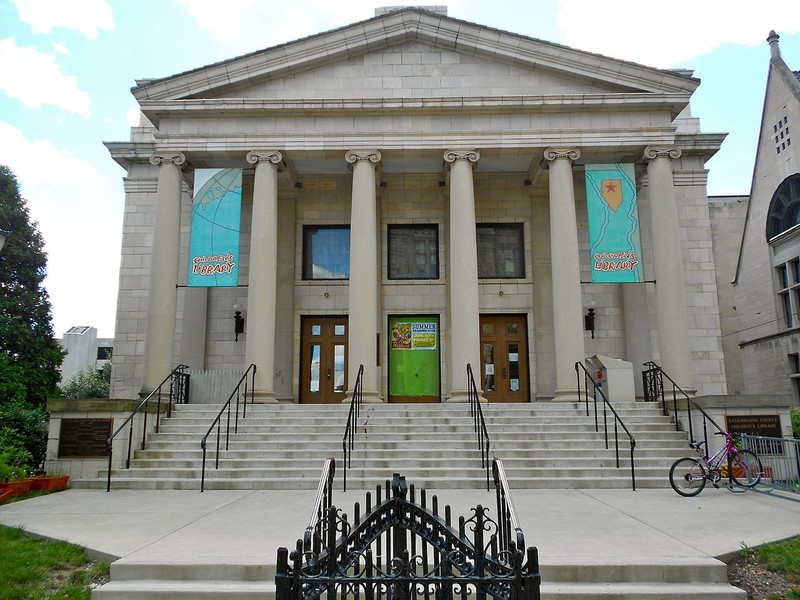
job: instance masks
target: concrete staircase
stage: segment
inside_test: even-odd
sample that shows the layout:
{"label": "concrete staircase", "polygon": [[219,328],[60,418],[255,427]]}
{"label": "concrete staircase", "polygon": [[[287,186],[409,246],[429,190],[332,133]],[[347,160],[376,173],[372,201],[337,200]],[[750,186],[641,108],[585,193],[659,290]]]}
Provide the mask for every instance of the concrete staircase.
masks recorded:
{"label": "concrete staircase", "polygon": [[[584,407],[575,404],[542,402],[530,404],[484,405],[484,413],[491,441],[490,454],[503,459],[512,489],[559,488],[626,488],[631,486],[629,440],[620,427],[620,468],[616,468],[612,421],[608,421],[612,447],[605,449],[601,414],[599,434],[594,431],[594,416],[586,417]],[[347,481],[349,489],[371,489],[398,471],[417,486],[429,489],[476,488],[486,487],[486,473],[482,466],[467,404],[376,404],[363,406]],[[331,455],[337,459],[337,480],[342,480],[342,438],[348,406],[249,405],[247,419],[239,421],[239,433],[231,435],[229,450],[220,450],[219,469],[215,469],[215,436],[209,437],[205,489],[316,489],[323,460]],[[150,434],[145,451],[136,451],[130,469],[117,469],[112,474],[113,489],[199,489],[202,459],[200,440],[219,409],[216,405],[178,405],[171,418],[163,420],[158,434]],[[627,403],[616,408],[636,439],[635,459],[637,488],[668,487],[667,473],[672,462],[686,453],[687,439],[653,404]],[[73,487],[105,487],[106,473],[101,471],[96,478],[73,481]]]}
{"label": "concrete staircase", "polygon": [[[468,405],[378,405],[363,406],[347,489],[372,489],[398,471],[411,483],[430,490],[486,488],[486,473],[481,467]],[[631,488],[628,436],[620,435],[620,469],[616,468],[613,444],[606,450],[602,434],[594,431],[594,415],[587,418],[582,405],[540,403],[520,405],[483,405],[491,441],[491,455],[502,458],[513,490],[541,488]],[[231,439],[230,450],[220,452],[220,469],[214,469],[214,439],[210,438],[205,489],[316,489],[325,457],[337,458],[336,489],[341,489],[342,434],[347,416],[348,406],[257,405],[248,408],[248,416]],[[726,584],[726,565],[713,559],[631,564],[577,564],[568,559],[550,563],[542,556],[542,600],[660,599],[691,598],[730,600],[747,598],[745,593]],[[275,554],[248,563],[200,559],[190,562],[119,560],[111,565],[111,582],[93,591],[94,600],[229,599],[274,598]],[[137,452],[130,469],[113,472],[113,489],[199,489],[201,457],[200,439],[219,408],[207,405],[183,405],[162,423],[161,432],[149,437],[147,450]],[[687,453],[687,438],[653,405],[629,403],[616,408],[636,438],[636,488],[668,487],[667,473],[672,460]],[[99,473],[98,478],[74,481],[74,487],[104,487],[106,473]]]}

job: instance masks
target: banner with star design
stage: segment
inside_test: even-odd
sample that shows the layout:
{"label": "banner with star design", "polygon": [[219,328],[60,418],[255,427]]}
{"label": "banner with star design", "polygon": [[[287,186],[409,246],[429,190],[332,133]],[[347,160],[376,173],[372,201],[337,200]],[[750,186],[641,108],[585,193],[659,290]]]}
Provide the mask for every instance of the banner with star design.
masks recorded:
{"label": "banner with star design", "polygon": [[615,283],[640,282],[644,280],[641,259],[641,247],[635,177],[633,164],[586,165],[585,172],[592,283]]}

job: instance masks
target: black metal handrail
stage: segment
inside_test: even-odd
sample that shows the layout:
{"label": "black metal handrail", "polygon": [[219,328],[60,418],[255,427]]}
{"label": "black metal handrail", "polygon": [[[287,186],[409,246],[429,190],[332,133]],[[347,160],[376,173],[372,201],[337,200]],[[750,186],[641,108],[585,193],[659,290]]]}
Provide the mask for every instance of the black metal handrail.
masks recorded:
{"label": "black metal handrail", "polygon": [[303,541],[303,552],[312,552],[319,554],[328,534],[327,527],[330,521],[324,517],[333,504],[333,484],[335,473],[335,459],[330,457],[325,460],[309,522],[304,532]]}
{"label": "black metal handrail", "polygon": [[[225,450],[229,450],[229,443],[231,428],[231,408],[232,402],[235,396],[234,434],[238,432],[239,412],[242,405],[242,419],[246,418],[248,389],[250,393],[251,405],[254,401],[255,379],[257,368],[255,364],[251,364],[243,374],[228,398],[209,427],[206,433],[201,439],[202,457],[201,480],[201,492],[204,491],[206,460],[207,440],[216,427],[216,443],[215,469],[219,468],[222,419],[222,415],[227,413],[225,443]],[[239,401],[243,396],[244,402]],[[250,380],[248,383],[248,375],[250,375]]]}
{"label": "black metal handrail", "polygon": [[702,414],[703,436],[706,448],[709,448],[708,441],[708,421],[712,424],[717,431],[724,432],[725,430],[719,426],[709,414],[704,410],[654,361],[649,361],[643,365],[648,368],[642,372],[643,378],[645,400],[653,402],[661,401],[662,413],[666,416],[670,415],[664,385],[664,377],[672,384],[672,401],[676,431],[680,431],[680,425],[678,401],[678,394],[682,395],[682,400],[686,401],[687,418],[689,430],[689,442],[695,442],[692,410],[693,408]]}
{"label": "black metal handrail", "polygon": [[486,470],[486,484],[487,492],[490,488],[490,463],[489,459],[490,449],[490,440],[483,415],[480,398],[477,387],[475,383],[471,365],[468,363],[466,367],[467,374],[468,396],[471,417],[472,417],[477,444],[481,455],[481,466]]}
{"label": "black metal handrail", "polygon": [[[604,393],[601,386],[597,383],[592,375],[581,362],[575,362],[575,368],[579,399],[583,393],[586,410],[586,417],[590,416],[589,401],[589,381],[593,390],[592,398],[594,407],[595,431],[599,433],[598,395],[602,401],[605,448],[609,449],[608,411],[612,412],[614,419],[614,431],[616,466],[620,469],[619,440],[619,425],[629,437],[632,490],[636,491],[634,451],[636,444],[635,439]],[[581,369],[584,374],[584,386],[581,385]]]}
{"label": "black metal handrail", "polygon": [[502,460],[495,457],[492,462],[492,469],[495,488],[499,530],[498,534],[501,549],[509,547],[509,542],[514,541],[517,548],[525,548],[524,534],[520,526],[512,499],[510,487],[505,471]]}
{"label": "black metal handrail", "polygon": [[362,363],[359,368],[351,398],[348,417],[342,441],[343,453],[343,490],[347,492],[347,470],[351,465],[351,461],[357,424],[363,400],[362,382],[364,367]]}
{"label": "black metal handrail", "polygon": [[171,416],[172,408],[174,403],[188,403],[189,381],[190,375],[185,371],[190,367],[182,364],[173,369],[158,386],[153,389],[137,406],[124,421],[106,440],[108,455],[107,492],[111,489],[113,448],[114,439],[127,426],[129,430],[125,468],[129,470],[132,451],[132,443],[134,435],[134,417],[143,411],[141,450],[146,449],[147,426],[148,414],[147,409],[151,401],[155,398],[156,404],[156,420],[154,432],[158,434],[160,423],[163,386],[169,381],[169,401],[167,407],[167,417]]}

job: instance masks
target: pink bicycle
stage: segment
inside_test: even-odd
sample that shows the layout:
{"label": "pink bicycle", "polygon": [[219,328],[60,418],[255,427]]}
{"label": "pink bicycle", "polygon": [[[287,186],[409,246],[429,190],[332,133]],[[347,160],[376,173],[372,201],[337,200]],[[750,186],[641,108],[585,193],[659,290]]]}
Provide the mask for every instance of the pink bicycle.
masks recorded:
{"label": "pink bicycle", "polygon": [[763,468],[760,458],[753,451],[737,449],[734,444],[738,434],[726,432],[716,432],[716,435],[725,435],[725,444],[711,457],[704,454],[702,448],[705,442],[693,442],[689,445],[698,452],[699,458],[686,457],[677,460],[670,469],[669,478],[672,487],[680,496],[690,497],[698,495],[709,480],[716,489],[721,478],[727,478],[730,483],[749,488],[756,486],[761,480]]}

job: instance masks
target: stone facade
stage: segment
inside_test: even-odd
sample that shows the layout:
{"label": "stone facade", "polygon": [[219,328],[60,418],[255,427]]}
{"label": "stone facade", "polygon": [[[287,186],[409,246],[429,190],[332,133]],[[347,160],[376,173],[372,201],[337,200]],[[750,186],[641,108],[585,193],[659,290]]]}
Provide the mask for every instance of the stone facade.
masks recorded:
{"label": "stone facade", "polygon": [[[699,82],[687,72],[657,70],[508,33],[418,9],[403,9],[343,28],[164,79],[143,81],[133,89],[144,116],[128,142],[108,142],[112,157],[126,169],[126,204],[111,396],[128,399],[153,386],[177,363],[208,370],[243,369],[257,356],[263,401],[301,401],[306,359],[303,326],[311,317],[348,316],[348,390],[360,363],[365,365],[365,389],[379,402],[390,398],[390,317],[398,315],[438,317],[440,378],[439,399],[459,400],[465,388],[464,363],[470,363],[483,384],[488,379],[478,317],[520,316],[524,330],[527,401],[574,398],[574,363],[596,353],[640,364],[655,359],[684,386],[701,394],[726,394],[727,386],[711,218],[706,189],[706,161],[717,151],[724,135],[702,133],[688,103]],[[244,168],[240,286],[236,288],[186,288],[193,169],[224,166]],[[635,164],[645,281],[637,284],[592,284],[583,166],[615,163]],[[401,225],[436,225],[439,277],[428,279],[389,278],[388,228]],[[521,225],[523,272],[513,277],[475,278],[475,225],[516,224]],[[303,273],[305,227],[350,226],[351,253],[349,279],[305,279]],[[247,327],[238,344],[233,338],[233,305],[242,305]],[[583,313],[590,300],[597,304],[595,337],[583,330]],[[259,231],[276,224],[275,245],[263,249]],[[275,161],[251,162],[250,155],[274,152]]]}
{"label": "stone facade", "polygon": [[800,155],[797,150],[799,141],[792,136],[800,121],[800,83],[797,72],[792,72],[780,56],[777,34],[772,31],[768,40],[771,51],[768,79],[751,193],[740,250],[735,281],[735,297],[738,319],[738,343],[741,348],[742,372],[744,391],[750,394],[772,394],[790,397],[796,407],[799,398],[797,383],[800,371],[800,299],[797,290],[799,272],[796,266],[800,257],[800,230],[795,212],[800,204]]}

